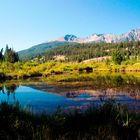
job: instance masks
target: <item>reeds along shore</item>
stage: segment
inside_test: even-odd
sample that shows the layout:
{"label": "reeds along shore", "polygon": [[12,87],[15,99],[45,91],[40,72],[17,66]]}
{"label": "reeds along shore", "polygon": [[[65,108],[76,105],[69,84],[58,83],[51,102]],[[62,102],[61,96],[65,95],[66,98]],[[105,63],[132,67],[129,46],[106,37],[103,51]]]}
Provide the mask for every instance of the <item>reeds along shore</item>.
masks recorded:
{"label": "reeds along shore", "polygon": [[101,140],[112,140],[112,139],[116,140],[120,139],[124,140],[133,140],[140,139],[140,114],[133,113],[128,111],[126,107],[116,104],[113,100],[109,100],[103,104],[98,108],[93,107],[82,113],[75,110],[75,112],[67,114],[62,112],[60,108],[53,114],[51,115],[42,114],[38,115],[35,114],[28,109],[22,109],[18,103],[14,105],[9,105],[6,103],[1,103],[0,108],[0,140],[5,139],[14,140],[18,139],[47,140],[45,139],[54,140],[73,140],[82,139],[86,140],[90,139]]}

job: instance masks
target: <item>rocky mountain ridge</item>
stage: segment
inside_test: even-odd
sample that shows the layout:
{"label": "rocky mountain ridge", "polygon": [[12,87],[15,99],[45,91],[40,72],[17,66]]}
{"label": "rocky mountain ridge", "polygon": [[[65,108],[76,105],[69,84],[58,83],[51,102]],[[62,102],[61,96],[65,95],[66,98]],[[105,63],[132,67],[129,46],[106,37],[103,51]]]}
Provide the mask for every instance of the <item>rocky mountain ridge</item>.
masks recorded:
{"label": "rocky mountain ridge", "polygon": [[85,38],[80,38],[74,35],[70,34],[68,34],[63,37],[61,37],[55,40],[56,41],[68,42],[72,42],[83,43],[96,42],[101,43],[99,42],[110,43],[115,43],[119,42],[132,41],[140,41],[140,29],[134,29],[130,31],[120,35],[108,34],[93,34]]}

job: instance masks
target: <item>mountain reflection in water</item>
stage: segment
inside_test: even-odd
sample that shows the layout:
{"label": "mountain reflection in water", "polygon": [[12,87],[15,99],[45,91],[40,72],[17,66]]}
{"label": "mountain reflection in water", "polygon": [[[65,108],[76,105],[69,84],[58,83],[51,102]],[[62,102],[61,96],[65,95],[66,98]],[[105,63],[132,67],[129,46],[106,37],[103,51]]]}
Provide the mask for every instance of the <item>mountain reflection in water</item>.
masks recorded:
{"label": "mountain reflection in water", "polygon": [[99,105],[103,103],[110,98],[121,104],[127,105],[129,109],[136,112],[140,112],[140,78],[136,78],[133,76],[126,76],[124,77],[120,75],[114,76],[99,76],[95,77],[92,81],[80,82],[62,82],[55,84],[51,85],[44,82],[40,82],[36,84],[34,82],[30,83],[26,82],[26,86],[23,82],[20,86],[15,84],[10,83],[0,84],[0,96],[1,102],[6,101],[10,103],[14,103],[18,101],[21,105],[21,106],[25,106],[28,105],[36,112],[52,112],[56,111],[57,107],[60,106],[64,111],[70,109],[75,109],[75,108],[83,110],[88,109],[86,108],[92,105],[92,104],[97,105]]}

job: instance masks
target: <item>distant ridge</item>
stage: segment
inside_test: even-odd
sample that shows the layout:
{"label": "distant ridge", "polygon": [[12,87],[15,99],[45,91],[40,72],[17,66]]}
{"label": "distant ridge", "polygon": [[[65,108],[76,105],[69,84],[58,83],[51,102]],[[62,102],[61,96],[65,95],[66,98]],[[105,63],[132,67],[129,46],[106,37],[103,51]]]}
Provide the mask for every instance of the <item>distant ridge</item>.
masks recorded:
{"label": "distant ridge", "polygon": [[79,38],[74,35],[66,35],[63,37],[56,39],[56,41],[61,41],[72,42],[83,43],[96,42],[113,43],[119,42],[132,41],[140,41],[140,29],[134,29],[121,35],[107,34],[93,34],[85,38]]}
{"label": "distant ridge", "polygon": [[44,54],[46,50],[47,51],[49,49],[61,46],[65,46],[63,45],[69,44],[69,42],[65,42],[51,41],[53,42],[44,43],[36,45],[28,49],[24,50],[18,52],[19,58],[23,60],[28,60],[40,55]]}
{"label": "distant ridge", "polygon": [[47,51],[49,49],[55,48],[56,47],[63,46],[70,43],[90,43],[94,42],[99,43],[114,43],[121,42],[136,41],[140,41],[140,29],[134,29],[132,30],[120,35],[108,34],[95,34],[89,35],[89,36],[84,38],[80,38],[74,35],[70,34],[68,34],[62,37],[60,37],[57,39],[56,39],[53,41],[45,43],[42,43],[38,45],[36,45],[28,49],[24,50],[18,52],[20,59],[26,60],[31,59],[34,57],[41,55]]}

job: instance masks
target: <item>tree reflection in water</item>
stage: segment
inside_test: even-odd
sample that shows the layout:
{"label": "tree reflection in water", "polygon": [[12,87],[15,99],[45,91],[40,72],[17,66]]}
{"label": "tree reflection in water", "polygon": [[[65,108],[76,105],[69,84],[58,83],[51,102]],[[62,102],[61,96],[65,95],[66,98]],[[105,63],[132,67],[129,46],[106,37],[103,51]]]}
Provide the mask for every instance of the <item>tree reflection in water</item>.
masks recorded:
{"label": "tree reflection in water", "polygon": [[8,97],[7,102],[9,102],[10,93],[11,95],[12,93],[12,97],[15,104],[16,100],[15,95],[15,90],[16,90],[18,86],[15,84],[8,83],[6,84],[1,84],[0,86],[0,90],[3,94],[7,94],[7,99]]}
{"label": "tree reflection in water", "polygon": [[[63,82],[58,82],[53,85],[54,84],[48,84],[44,82],[27,81],[23,81],[23,82],[24,83],[19,83],[24,86],[25,87],[21,87],[20,92],[22,96],[15,95],[17,91],[15,91],[18,87],[14,82],[18,83],[20,82],[16,81],[7,81],[10,83],[0,84],[0,91],[1,95],[6,94],[1,98],[7,100],[7,102],[14,102],[18,101],[16,99],[20,100],[21,103],[24,99],[26,103],[27,97],[30,94],[26,95],[24,90],[28,87],[30,88],[30,91],[29,91],[34,98],[35,99],[31,102],[35,102],[36,106],[39,103],[34,100],[38,100],[39,96],[41,100],[45,101],[44,97],[43,100],[41,92],[40,95],[34,94],[34,90],[36,92],[35,90],[43,91],[43,96],[50,96],[49,92],[55,95],[58,94],[60,98],[60,96],[64,96],[64,99],[72,101],[73,99],[74,103],[76,101],[82,104],[84,102],[88,102],[103,103],[110,98],[117,101],[118,102],[124,104],[128,104],[131,108],[133,107],[137,109],[138,110],[140,106],[140,78],[133,75],[125,75],[118,73],[120,74],[108,75],[97,75],[93,76],[93,79],[89,81]],[[46,103],[50,99],[46,98]],[[44,95],[44,92],[48,92],[47,93]],[[29,100],[32,100],[29,96]],[[51,103],[53,104],[53,98]]]}
{"label": "tree reflection in water", "polygon": [[4,88],[3,84],[0,84],[0,90],[4,95],[5,91],[4,93]]}

